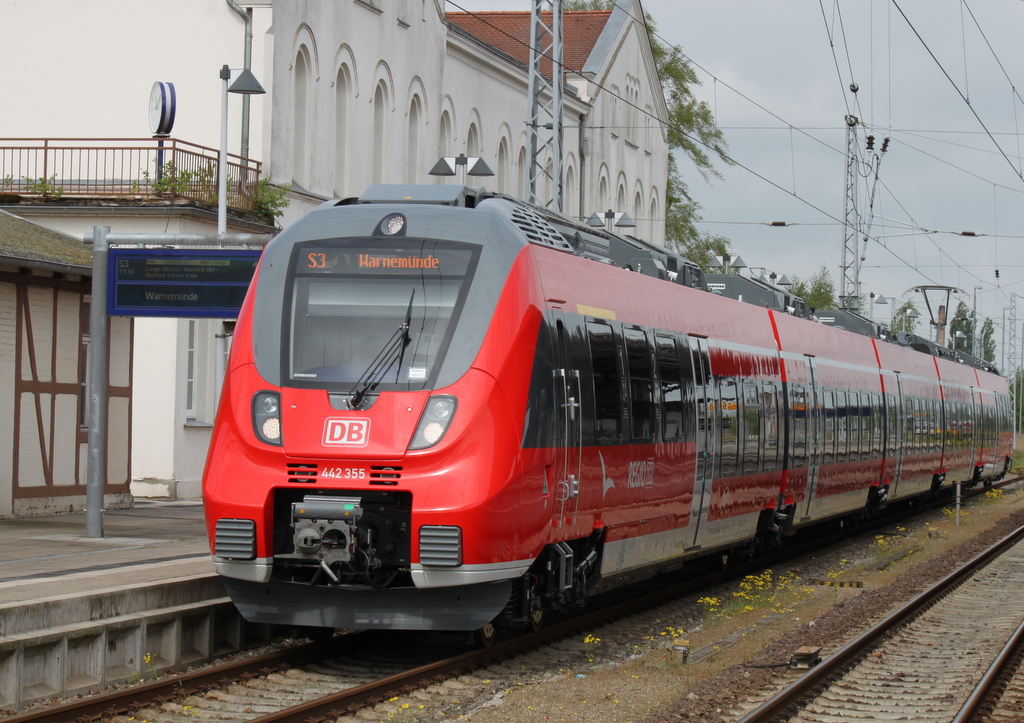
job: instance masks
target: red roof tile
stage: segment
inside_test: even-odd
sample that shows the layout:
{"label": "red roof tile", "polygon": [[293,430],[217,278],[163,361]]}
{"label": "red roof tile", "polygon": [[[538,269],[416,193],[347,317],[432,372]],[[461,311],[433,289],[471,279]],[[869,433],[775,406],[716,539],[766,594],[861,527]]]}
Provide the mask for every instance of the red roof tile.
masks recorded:
{"label": "red roof tile", "polygon": [[[476,12],[472,13],[454,12],[445,13],[447,20],[486,44],[498,49],[528,66],[530,58],[529,48],[531,12]],[[575,11],[563,13],[563,63],[566,73],[579,73],[585,65],[596,42],[611,15],[611,11]],[[542,73],[550,78],[550,61],[544,60],[542,64]],[[543,23],[550,25],[552,13],[543,13]]]}

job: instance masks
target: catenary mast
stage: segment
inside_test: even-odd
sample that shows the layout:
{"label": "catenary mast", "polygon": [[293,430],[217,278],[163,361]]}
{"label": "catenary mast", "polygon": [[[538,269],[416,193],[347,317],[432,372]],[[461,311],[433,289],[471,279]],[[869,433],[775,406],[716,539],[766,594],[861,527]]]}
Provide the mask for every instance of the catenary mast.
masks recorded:
{"label": "catenary mast", "polygon": [[[528,201],[560,212],[564,211],[563,192],[563,99],[564,77],[563,63],[562,0],[532,0],[529,78],[530,106],[527,125],[531,157],[530,161]],[[545,177],[549,178],[552,198],[543,197],[537,183]],[[542,74],[542,64],[546,60],[550,62],[550,78]],[[550,13],[550,23],[544,23],[544,13]]]}

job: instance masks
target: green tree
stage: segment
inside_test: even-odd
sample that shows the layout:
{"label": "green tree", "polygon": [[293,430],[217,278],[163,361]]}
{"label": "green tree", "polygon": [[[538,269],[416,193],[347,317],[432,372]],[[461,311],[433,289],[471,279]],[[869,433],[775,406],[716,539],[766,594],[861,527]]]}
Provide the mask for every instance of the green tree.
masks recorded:
{"label": "green tree", "polygon": [[790,288],[791,293],[803,299],[806,304],[816,310],[829,309],[834,309],[838,307],[835,295],[835,286],[828,268],[823,264],[818,271],[805,280],[795,277]]}
{"label": "green tree", "polygon": [[[700,80],[679,47],[664,44],[656,33],[656,25],[650,14],[645,13],[645,22],[656,66],[668,106],[668,121],[669,161],[667,187],[665,193],[666,247],[708,270],[711,257],[728,253],[728,238],[698,230],[697,225],[701,218],[699,203],[692,198],[679,168],[679,155],[687,157],[707,183],[722,176],[713,166],[713,156],[730,165],[723,133],[716,123],[710,106],[694,96],[693,89],[700,85]],[[615,7],[615,0],[564,0],[563,11],[606,10]]]}
{"label": "green tree", "polygon": [[996,356],[996,347],[994,335],[994,325],[991,318],[986,317],[981,329],[981,358],[990,363],[995,362]]}
{"label": "green tree", "polygon": [[[975,326],[972,310],[961,300],[949,324],[947,346],[970,354],[974,348]],[[963,338],[957,340],[957,333],[963,334]]]}
{"label": "green tree", "polygon": [[894,311],[891,329],[893,333],[903,331],[912,334],[917,334],[917,325],[919,312],[911,299],[905,302]]}
{"label": "green tree", "polygon": [[[973,354],[976,331],[973,311],[961,300],[949,325],[949,346]],[[986,361],[994,363],[995,355],[994,325],[991,319],[986,317],[980,327],[979,356]],[[963,339],[957,340],[955,334],[959,331],[965,335]]]}

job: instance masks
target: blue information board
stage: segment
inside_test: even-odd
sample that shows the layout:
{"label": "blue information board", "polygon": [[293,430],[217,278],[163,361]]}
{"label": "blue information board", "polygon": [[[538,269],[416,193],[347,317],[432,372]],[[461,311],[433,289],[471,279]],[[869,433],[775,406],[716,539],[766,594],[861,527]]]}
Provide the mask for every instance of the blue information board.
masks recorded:
{"label": "blue information board", "polygon": [[260,250],[112,248],[108,256],[108,314],[114,316],[212,318],[232,318],[237,317],[261,254]]}

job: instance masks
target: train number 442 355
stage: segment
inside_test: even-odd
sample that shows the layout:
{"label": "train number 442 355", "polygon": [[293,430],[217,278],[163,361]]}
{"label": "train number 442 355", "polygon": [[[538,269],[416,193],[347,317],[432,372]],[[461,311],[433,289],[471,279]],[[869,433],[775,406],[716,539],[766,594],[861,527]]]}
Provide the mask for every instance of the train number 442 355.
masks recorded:
{"label": "train number 442 355", "polygon": [[345,468],[335,467],[325,469],[321,475],[324,478],[339,479],[364,479],[368,476],[365,468]]}

